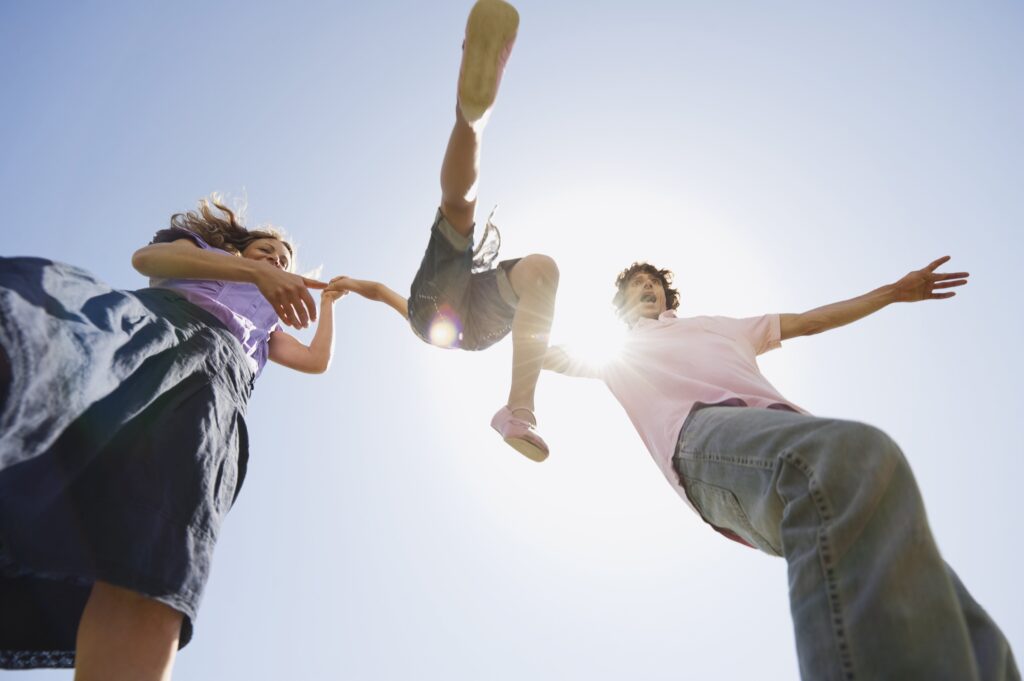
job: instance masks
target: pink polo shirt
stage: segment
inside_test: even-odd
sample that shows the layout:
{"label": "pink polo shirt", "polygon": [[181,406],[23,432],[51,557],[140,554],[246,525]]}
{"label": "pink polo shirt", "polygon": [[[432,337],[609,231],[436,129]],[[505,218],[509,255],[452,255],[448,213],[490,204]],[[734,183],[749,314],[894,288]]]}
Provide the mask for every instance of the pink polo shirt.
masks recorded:
{"label": "pink polo shirt", "polygon": [[803,413],[807,412],[785,399],[760,372],[755,357],[780,346],[780,317],[776,314],[741,319],[713,316],[678,318],[673,311],[666,311],[657,320],[640,319],[627,334],[620,355],[602,367],[588,367],[574,360],[566,374],[578,376],[588,376],[602,379],[622,406],[663,474],[686,501],[686,496],[672,465],[678,438],[684,422],[696,403],[711,405],[727,401],[757,408],[788,408]]}

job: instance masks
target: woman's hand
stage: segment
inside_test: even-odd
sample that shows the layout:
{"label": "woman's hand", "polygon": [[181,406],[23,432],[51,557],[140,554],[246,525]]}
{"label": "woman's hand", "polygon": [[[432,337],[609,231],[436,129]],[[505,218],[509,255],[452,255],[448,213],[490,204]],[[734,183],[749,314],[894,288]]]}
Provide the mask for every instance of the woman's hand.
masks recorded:
{"label": "woman's hand", "polygon": [[282,321],[287,325],[296,328],[306,328],[310,322],[316,320],[316,308],[314,300],[307,288],[325,289],[328,284],[279,269],[268,263],[256,261],[252,261],[253,273],[252,281],[275,310]]}

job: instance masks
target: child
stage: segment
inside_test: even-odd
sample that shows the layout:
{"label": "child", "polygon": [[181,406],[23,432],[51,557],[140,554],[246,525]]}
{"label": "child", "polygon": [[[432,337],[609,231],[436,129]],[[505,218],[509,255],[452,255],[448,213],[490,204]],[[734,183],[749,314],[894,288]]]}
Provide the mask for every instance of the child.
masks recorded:
{"label": "child", "polygon": [[323,373],[331,358],[333,338],[332,304],[342,292],[323,291],[319,326],[308,347],[280,329],[279,319],[300,328],[317,318],[314,302],[306,288],[327,286],[292,273],[293,247],[274,230],[248,231],[217,198],[201,202],[199,211],[173,215],[170,226],[132,256],[136,270],[151,277],[151,289],[115,291],[78,268],[37,258],[0,258],[0,668],[77,667],[76,679],[168,679],[176,650],[188,642],[220,526],[241,488],[248,456],[245,412],[252,385],[268,359],[302,372]]}
{"label": "child", "polygon": [[[473,240],[477,185],[482,134],[496,96],[501,76],[516,36],[519,13],[503,0],[478,0],[468,17],[459,82],[455,121],[441,169],[442,196],[424,258],[412,284],[408,301],[378,282],[341,277],[333,280],[328,290],[351,291],[389,305],[409,320],[415,334],[426,342],[443,347],[482,351],[511,332],[513,341],[512,381],[507,403],[494,415],[491,425],[512,447],[532,460],[542,461],[549,455],[548,447],[535,428],[534,395],[551,327],[559,270],[550,257],[536,254],[500,262],[493,268],[475,272]],[[485,243],[493,226],[489,220],[480,241]]]}

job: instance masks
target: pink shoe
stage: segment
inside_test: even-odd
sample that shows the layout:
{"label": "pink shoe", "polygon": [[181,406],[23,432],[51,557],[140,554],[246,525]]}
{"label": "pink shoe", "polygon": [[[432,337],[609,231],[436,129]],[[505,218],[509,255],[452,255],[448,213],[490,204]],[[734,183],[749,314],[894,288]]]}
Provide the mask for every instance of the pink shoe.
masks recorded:
{"label": "pink shoe", "polygon": [[518,12],[513,6],[502,0],[478,0],[471,10],[467,23],[458,87],[459,107],[463,116],[471,125],[484,118],[494,104],[502,75],[516,37],[519,20]]}
{"label": "pink shoe", "polygon": [[[549,451],[548,446],[536,431],[535,426],[528,421],[515,417],[513,411],[507,406],[503,406],[494,416],[491,421],[491,425],[503,438],[506,443],[531,460],[537,462],[542,462],[548,457]],[[517,409],[516,411],[529,411],[525,409]]]}

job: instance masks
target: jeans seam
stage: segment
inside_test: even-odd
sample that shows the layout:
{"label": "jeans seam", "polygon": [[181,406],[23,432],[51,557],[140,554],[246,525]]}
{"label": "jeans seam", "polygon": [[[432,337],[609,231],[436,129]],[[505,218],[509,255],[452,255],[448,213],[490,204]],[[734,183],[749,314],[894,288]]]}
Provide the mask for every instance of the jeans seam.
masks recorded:
{"label": "jeans seam", "polygon": [[833,559],[833,553],[828,536],[828,527],[833,518],[831,509],[827,499],[818,484],[811,466],[791,450],[785,450],[778,455],[780,460],[794,467],[806,477],[808,492],[817,510],[822,522],[818,532],[818,551],[819,559],[824,570],[824,579],[827,589],[829,608],[831,612],[830,622],[836,643],[843,675],[846,681],[856,680],[853,661],[846,635],[846,626],[844,621]]}
{"label": "jeans seam", "polygon": [[774,464],[770,462],[766,462],[758,458],[753,459],[720,454],[715,454],[704,452],[698,452],[691,450],[681,449],[679,453],[679,458],[688,458],[692,460],[704,460],[769,470],[773,468]]}
{"label": "jeans seam", "polygon": [[[765,471],[771,470],[775,465],[758,459],[752,459],[727,455],[707,453],[684,449],[680,449],[673,459],[695,461],[712,461],[720,464],[733,465]],[[777,547],[755,528],[742,504],[736,499],[737,505],[742,513],[750,531],[774,551],[776,555],[780,557],[784,555],[781,547]],[[696,481],[706,485],[718,486],[713,483],[697,478],[682,475],[674,461],[673,467],[679,477],[679,482],[686,490],[684,478]],[[735,499],[737,496],[729,490]],[[759,550],[764,550],[759,547],[755,547]]]}

